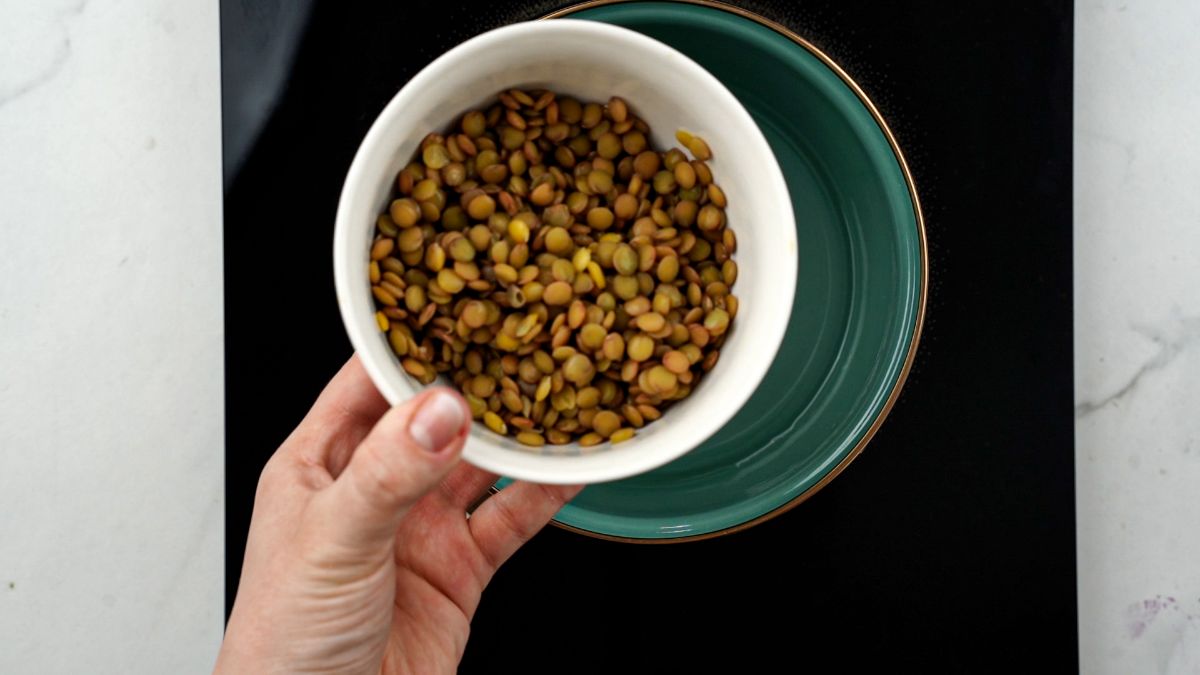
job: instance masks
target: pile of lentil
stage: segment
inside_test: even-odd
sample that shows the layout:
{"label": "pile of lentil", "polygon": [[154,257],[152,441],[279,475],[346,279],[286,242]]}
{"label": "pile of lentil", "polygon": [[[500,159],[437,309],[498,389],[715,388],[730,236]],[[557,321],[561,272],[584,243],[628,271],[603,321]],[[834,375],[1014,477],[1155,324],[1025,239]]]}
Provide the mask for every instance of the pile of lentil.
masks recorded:
{"label": "pile of lentil", "polygon": [[726,225],[726,198],[707,165],[712,153],[703,139],[681,130],[675,136],[693,158],[677,147],[663,152],[650,148],[648,127],[621,98],[585,103],[547,91],[507,90],[489,108],[466,112],[450,133],[430,133],[396,180],[396,197],[378,218],[368,271],[379,325],[407,373],[425,385],[443,375],[462,391],[474,417],[496,433],[511,435],[524,445],[621,443],[694,390],[702,376],[714,367],[739,304],[731,289],[737,277],[735,232]]}

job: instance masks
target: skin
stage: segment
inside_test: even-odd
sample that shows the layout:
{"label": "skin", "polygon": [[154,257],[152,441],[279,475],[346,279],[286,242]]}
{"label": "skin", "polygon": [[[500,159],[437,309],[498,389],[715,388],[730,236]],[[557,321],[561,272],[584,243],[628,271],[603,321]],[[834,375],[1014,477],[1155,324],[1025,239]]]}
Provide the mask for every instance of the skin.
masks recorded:
{"label": "skin", "polygon": [[453,673],[463,654],[482,591],[500,566],[582,488],[578,486],[547,486],[518,482],[486,500],[467,518],[467,509],[485,496],[497,477],[459,461],[471,416],[464,400],[454,391],[436,387],[392,409],[373,387],[357,357],[353,357],[327,386],[307,416],[267,463],[259,482],[239,589],[215,673]]}

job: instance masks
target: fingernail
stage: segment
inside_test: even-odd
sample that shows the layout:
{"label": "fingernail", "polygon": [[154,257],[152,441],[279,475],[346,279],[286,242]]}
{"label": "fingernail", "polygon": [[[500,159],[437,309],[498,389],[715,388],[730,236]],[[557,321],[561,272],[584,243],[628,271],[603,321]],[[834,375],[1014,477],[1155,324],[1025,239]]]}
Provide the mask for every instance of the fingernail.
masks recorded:
{"label": "fingernail", "polygon": [[437,453],[447,446],[460,432],[466,420],[463,407],[452,393],[443,390],[439,390],[430,395],[415,412],[409,426],[409,434],[413,441],[428,452]]}

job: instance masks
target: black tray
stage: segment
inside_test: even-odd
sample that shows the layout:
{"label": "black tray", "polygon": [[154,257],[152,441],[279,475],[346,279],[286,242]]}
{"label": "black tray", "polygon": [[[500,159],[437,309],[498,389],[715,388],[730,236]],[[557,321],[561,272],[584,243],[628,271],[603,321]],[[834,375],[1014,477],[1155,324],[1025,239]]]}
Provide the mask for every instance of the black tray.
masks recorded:
{"label": "black tray", "polygon": [[[793,28],[839,62],[877,103],[907,155],[925,208],[931,263],[928,316],[918,357],[899,402],[867,450],[842,476],[795,510],[742,533],[677,546],[640,546],[595,540],[551,527],[515,556],[486,591],[462,666],[463,672],[571,672],[687,668],[721,656],[737,658],[749,673],[778,658],[798,671],[830,659],[850,672],[915,665],[925,672],[1064,671],[1077,668],[1072,400],[1071,183],[1072,4],[1067,1],[968,4],[825,0],[736,3]],[[537,2],[452,6],[444,2],[363,4],[326,1],[252,4],[221,1],[226,200],[225,207],[227,434],[227,604],[234,598],[257,476],[264,463],[350,352],[332,292],[331,238],[338,193],[354,152],[375,115],[409,77],[444,50],[485,29],[542,15],[567,3]]]}

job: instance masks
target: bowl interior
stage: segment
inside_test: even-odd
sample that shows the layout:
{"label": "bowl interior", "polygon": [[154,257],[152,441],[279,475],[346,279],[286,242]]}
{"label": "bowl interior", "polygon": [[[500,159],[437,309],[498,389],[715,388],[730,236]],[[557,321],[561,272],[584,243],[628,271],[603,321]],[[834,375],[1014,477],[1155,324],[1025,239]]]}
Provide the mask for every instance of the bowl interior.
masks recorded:
{"label": "bowl interior", "polygon": [[747,107],[767,137],[784,172],[794,203],[799,245],[799,267],[794,310],[778,357],[753,397],[719,433],[691,453],[659,469],[625,480],[589,487],[559,513],[557,521],[586,531],[619,537],[662,539],[696,536],[738,526],[811,494],[860,450],[895,398],[918,334],[924,286],[923,242],[914,199],[894,150],[876,119],[855,92],[819,56],[770,28],[722,10],[683,3],[638,2],[609,5],[575,13],[571,16],[609,22],[639,30],[684,52],[720,78]]}
{"label": "bowl interior", "polygon": [[660,421],[639,431],[633,441],[582,449],[576,444],[529,449],[476,426],[467,442],[466,457],[475,464],[505,475],[545,482],[592,482],[628,476],[658,466],[694,447],[715,432],[746,401],[769,366],[785,330],[793,296],[796,267],[796,238],[785,184],[767,143],[749,116],[721,84],[681,55],[635,33],[589,22],[559,21],[511,26],[478,38],[445,55],[411,81],[383,112],[367,136],[352,167],[339,208],[335,256],[340,304],[352,339],[377,385],[392,403],[412,396],[421,386],[404,375],[384,336],[374,327],[373,308],[366,277],[367,253],[375,216],[391,201],[394,178],[429,130],[443,130],[462,113],[490,102],[487,96],[510,87],[550,89],[585,100],[606,101],[610,95],[622,96],[651,127],[655,148],[675,146],[674,133],[680,127],[704,136],[713,150],[712,171],[729,198],[728,218],[738,237],[739,278],[734,289],[742,303],[718,364],[689,398],[673,406]]}

